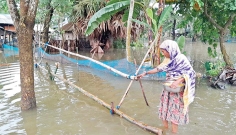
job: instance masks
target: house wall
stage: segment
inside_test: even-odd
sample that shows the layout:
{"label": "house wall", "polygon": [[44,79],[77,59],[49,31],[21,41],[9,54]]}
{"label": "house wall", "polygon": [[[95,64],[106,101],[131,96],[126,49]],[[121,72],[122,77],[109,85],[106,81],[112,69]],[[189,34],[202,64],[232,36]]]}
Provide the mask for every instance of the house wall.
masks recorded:
{"label": "house wall", "polygon": [[16,32],[16,30],[14,26],[4,26],[4,29],[7,31]]}
{"label": "house wall", "polygon": [[68,40],[75,40],[76,38],[75,34],[74,36],[72,32],[66,32],[65,35],[65,39]]}

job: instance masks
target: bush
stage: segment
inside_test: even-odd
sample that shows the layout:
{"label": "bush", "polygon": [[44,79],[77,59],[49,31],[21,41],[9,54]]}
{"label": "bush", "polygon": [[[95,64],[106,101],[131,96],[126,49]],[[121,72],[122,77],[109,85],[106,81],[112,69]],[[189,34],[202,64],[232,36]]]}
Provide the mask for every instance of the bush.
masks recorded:
{"label": "bush", "polygon": [[225,66],[225,63],[221,61],[211,62],[207,61],[209,62],[205,62],[204,67],[205,65],[206,75],[213,77],[215,77],[219,75]]}
{"label": "bush", "polygon": [[124,40],[122,39],[117,39],[115,40],[114,41],[113,46],[115,47],[113,48],[120,49],[125,49],[126,48],[126,44]]}

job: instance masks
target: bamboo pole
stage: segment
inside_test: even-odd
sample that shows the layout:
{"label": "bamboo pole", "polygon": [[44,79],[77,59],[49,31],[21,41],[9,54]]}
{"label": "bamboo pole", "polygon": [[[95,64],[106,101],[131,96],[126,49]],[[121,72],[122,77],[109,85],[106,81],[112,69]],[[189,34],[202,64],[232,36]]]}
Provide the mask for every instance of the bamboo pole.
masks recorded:
{"label": "bamboo pole", "polygon": [[[53,80],[53,75],[52,77],[51,69],[48,63],[46,61],[46,65],[49,76],[50,80]],[[37,63],[37,65],[38,65],[38,64]]]}
{"label": "bamboo pole", "polygon": [[[142,84],[141,79],[138,80],[143,94],[143,96],[145,100],[147,106],[149,106],[149,105],[146,98],[144,90]],[[134,58],[135,68],[137,64],[136,65],[136,60]]]}
{"label": "bamboo pole", "polygon": [[[160,26],[159,31],[159,35],[160,33],[159,38],[157,44],[157,48],[156,46],[157,50],[156,49],[157,53],[156,51],[157,54],[157,58],[158,56],[157,60],[158,58],[157,65],[161,64],[160,63],[160,43],[162,32],[162,26]],[[159,0],[159,7],[158,14],[160,17],[162,13],[164,8],[165,2],[165,0],[163,1],[164,0]],[[154,64],[155,66],[155,63]]]}
{"label": "bamboo pole", "polygon": [[[114,112],[114,114],[116,114],[130,122],[144,129],[145,130],[150,131],[150,132],[158,135],[162,135],[163,133],[162,129],[155,127],[149,126],[146,124],[138,121],[131,117],[116,109],[111,107],[111,105],[107,104],[107,103],[100,99],[96,96],[88,92],[77,86],[71,82],[61,77],[60,76],[53,73],[50,73],[54,76],[66,83],[75,88],[76,88],[82,93],[88,97],[92,99],[103,106],[110,110],[112,109]],[[38,65],[39,68],[47,72],[47,70],[40,65]]]}
{"label": "bamboo pole", "polygon": [[[141,63],[139,67],[136,71],[135,76],[136,76],[141,68],[149,53],[156,43],[157,42],[159,33],[158,32],[154,40],[151,44],[149,49],[148,50]],[[119,109],[124,99],[128,93],[129,90],[134,80],[131,80],[131,81],[128,86],[125,93],[122,98],[120,102],[116,108]]]}
{"label": "bamboo pole", "polygon": [[127,26],[126,41],[126,47],[127,61],[131,62],[131,49],[130,45],[131,37],[131,33],[132,21],[131,23],[134,9],[134,0],[130,0],[130,5],[128,18],[127,22]]}
{"label": "bamboo pole", "polygon": [[61,51],[75,56],[85,59],[89,60],[99,65],[104,67],[105,68],[106,68],[111,71],[117,74],[119,74],[119,75],[128,79],[132,79],[132,80],[136,78],[136,76],[132,76],[121,72],[121,71],[115,69],[103,63],[89,57],[78,54],[64,50],[65,49],[61,49],[59,48],[48,44],[47,46],[49,46],[55,49],[57,49]]}

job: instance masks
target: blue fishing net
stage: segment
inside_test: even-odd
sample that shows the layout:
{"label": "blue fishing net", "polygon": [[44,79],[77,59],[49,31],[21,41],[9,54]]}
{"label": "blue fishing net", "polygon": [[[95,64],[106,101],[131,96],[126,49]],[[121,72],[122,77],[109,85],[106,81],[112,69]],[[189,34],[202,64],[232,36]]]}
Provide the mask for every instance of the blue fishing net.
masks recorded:
{"label": "blue fishing net", "polygon": [[[58,62],[59,62],[63,64],[69,63],[67,64],[77,64],[78,66],[82,66],[87,67],[98,70],[104,72],[108,72],[116,76],[120,76],[120,75],[116,73],[111,71],[105,67],[90,60],[84,59],[77,59],[69,57],[63,54],[64,53],[58,54],[50,54],[46,52],[40,47],[38,47],[36,51],[38,53],[35,53],[36,57],[42,58]],[[134,65],[136,64],[127,61],[127,59],[123,58],[125,59],[111,60],[106,61],[102,60],[100,62],[123,73],[127,74],[131,76],[135,75],[136,71],[137,70],[139,65]],[[166,73],[164,72],[159,72],[159,73],[148,75],[143,78],[143,79],[152,80],[165,80],[166,76]],[[16,52],[15,53],[19,52],[18,48],[6,45],[4,45],[4,50],[8,50],[9,49]],[[138,74],[151,69],[153,68],[149,66],[142,66],[140,69]],[[7,55],[11,55],[13,54],[9,54]]]}

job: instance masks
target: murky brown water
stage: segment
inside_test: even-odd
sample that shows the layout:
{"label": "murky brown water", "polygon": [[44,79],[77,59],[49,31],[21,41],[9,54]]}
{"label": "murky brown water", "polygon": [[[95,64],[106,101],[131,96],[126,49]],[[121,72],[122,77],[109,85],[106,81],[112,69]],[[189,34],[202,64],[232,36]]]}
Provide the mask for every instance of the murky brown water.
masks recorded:
{"label": "murky brown water", "polygon": [[[113,134],[114,135],[149,135],[153,134],[142,129],[115,115],[113,117],[110,113],[109,110],[82,94],[76,89],[55,78],[55,82],[50,80],[46,72],[35,68],[35,90],[37,101],[37,109],[23,112],[20,109],[20,91],[19,62],[17,56],[3,57],[3,52],[0,55],[1,64],[7,61],[11,65],[8,67],[0,67],[0,134],[23,134],[34,135],[49,134],[56,135],[60,134],[99,135]],[[195,100],[190,106],[190,122],[188,125],[180,126],[178,135],[233,135],[236,131],[236,105],[236,88],[228,85],[226,90],[218,90],[208,87],[206,80],[202,80],[197,84],[196,91],[196,96]],[[102,72],[91,69],[88,73],[83,68],[76,65],[60,65],[57,74],[66,78],[78,86],[98,97],[107,103],[114,102],[116,107],[120,101],[130,81],[124,78],[118,77],[106,72]],[[163,126],[158,118],[158,111],[159,99],[162,87],[160,82],[143,80],[142,81],[146,96],[149,103],[150,107],[146,106],[139,84],[136,80],[131,87],[128,95],[121,106],[120,110],[126,114],[134,118],[151,126],[159,127]],[[208,59],[206,45],[198,42],[196,43],[187,43],[186,47],[187,53],[194,61],[194,67],[197,72],[203,72],[202,62]],[[125,57],[125,51],[114,50],[113,53],[105,53],[102,59],[117,59]],[[236,43],[226,44],[227,49],[230,53],[235,64],[235,57],[232,56],[236,51]],[[49,62],[53,69],[55,62]],[[141,59],[145,55],[141,54],[137,59]],[[169,129],[165,134],[170,135]],[[140,51],[136,50],[135,51],[140,54]]]}

